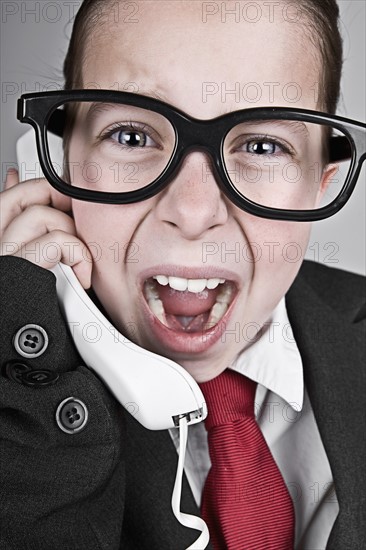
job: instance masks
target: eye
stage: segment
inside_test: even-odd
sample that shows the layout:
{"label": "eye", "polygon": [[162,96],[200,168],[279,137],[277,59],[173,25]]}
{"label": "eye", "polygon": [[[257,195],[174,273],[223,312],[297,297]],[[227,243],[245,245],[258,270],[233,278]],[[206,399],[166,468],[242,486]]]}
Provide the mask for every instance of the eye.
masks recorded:
{"label": "eye", "polygon": [[285,155],[293,156],[295,154],[295,150],[291,145],[288,140],[285,140],[276,136],[270,136],[266,134],[242,134],[236,138],[233,144],[232,152],[236,152],[242,154],[248,154],[253,156],[262,157],[274,156],[279,157]]}
{"label": "eye", "polygon": [[154,146],[154,142],[146,133],[141,130],[134,129],[128,128],[122,128],[110,134],[110,138],[116,141],[120,144],[127,147],[136,148],[142,148],[146,146],[149,147]]}
{"label": "eye", "polygon": [[244,146],[246,152],[257,155],[270,155],[278,153],[283,151],[283,147],[275,143],[270,141],[258,140],[254,140],[246,143]]}

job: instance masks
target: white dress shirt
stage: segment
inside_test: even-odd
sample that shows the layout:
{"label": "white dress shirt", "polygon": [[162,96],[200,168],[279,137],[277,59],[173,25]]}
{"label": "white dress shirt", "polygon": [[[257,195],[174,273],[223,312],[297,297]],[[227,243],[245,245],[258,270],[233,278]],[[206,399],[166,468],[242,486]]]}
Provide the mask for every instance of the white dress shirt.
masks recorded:
{"label": "white dress shirt", "polygon": [[[230,368],[244,375],[258,383],[255,399],[255,412],[257,421],[288,488],[293,500],[296,520],[295,537],[295,550],[324,550],[339,510],[337,498],[335,493],[332,474],[307,393],[304,389],[303,372],[301,357],[292,333],[283,297],[273,313],[271,322],[266,324],[259,338],[240,354]],[[205,424],[201,423],[190,426],[185,463],[185,472],[196,502],[199,507],[206,477],[211,466]],[[179,430],[169,430],[178,452],[179,442]]]}

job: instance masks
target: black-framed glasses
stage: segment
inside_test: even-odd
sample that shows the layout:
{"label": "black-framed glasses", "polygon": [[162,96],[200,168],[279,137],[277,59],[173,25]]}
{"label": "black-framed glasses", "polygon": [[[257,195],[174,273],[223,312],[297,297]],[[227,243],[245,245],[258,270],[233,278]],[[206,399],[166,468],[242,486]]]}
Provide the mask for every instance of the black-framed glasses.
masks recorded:
{"label": "black-framed glasses", "polygon": [[334,215],[348,200],[354,188],[366,155],[366,124],[310,110],[277,107],[253,108],[232,112],[210,120],[198,120],[161,101],[138,94],[105,90],[77,90],[24,94],[18,101],[18,120],[32,124],[35,130],[40,164],[47,179],[59,191],[76,199],[111,204],[127,204],[148,199],[163,190],[177,175],[184,159],[192,151],[204,152],[199,174],[203,186],[213,177],[222,191],[236,206],[254,215],[272,219],[295,221],[314,221]]}

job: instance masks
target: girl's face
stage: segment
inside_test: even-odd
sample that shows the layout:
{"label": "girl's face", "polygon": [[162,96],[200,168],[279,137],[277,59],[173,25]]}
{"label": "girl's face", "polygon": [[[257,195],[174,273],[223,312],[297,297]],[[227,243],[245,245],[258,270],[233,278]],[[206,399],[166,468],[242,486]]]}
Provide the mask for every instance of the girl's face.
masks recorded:
{"label": "girl's face", "polygon": [[[252,216],[235,207],[221,192],[211,172],[204,152],[195,151],[188,155],[173,182],[157,196],[143,202],[129,205],[107,205],[73,201],[73,210],[78,234],[89,245],[94,258],[92,284],[97,295],[115,326],[139,345],[179,362],[199,381],[209,380],[223,371],[252,340],[259,327],[270,320],[271,312],[294,280],[306,250],[310,227],[308,223],[272,221]],[[245,10],[245,1],[236,14],[229,14],[223,2],[143,1],[113,6],[107,19],[98,23],[88,41],[83,71],[84,86],[132,91],[159,98],[197,118],[208,119],[239,109],[264,106],[279,106],[318,109],[317,84],[320,78],[320,63],[302,12],[291,13],[282,3],[270,11],[268,3],[256,2],[261,9],[260,19]],[[175,290],[151,278],[159,276],[179,278],[170,280],[171,286],[189,285],[186,291]],[[71,139],[70,162],[77,159],[77,144]],[[203,283],[188,281],[209,279],[204,290],[196,292]],[[309,199],[315,203],[319,198],[315,192]]]}

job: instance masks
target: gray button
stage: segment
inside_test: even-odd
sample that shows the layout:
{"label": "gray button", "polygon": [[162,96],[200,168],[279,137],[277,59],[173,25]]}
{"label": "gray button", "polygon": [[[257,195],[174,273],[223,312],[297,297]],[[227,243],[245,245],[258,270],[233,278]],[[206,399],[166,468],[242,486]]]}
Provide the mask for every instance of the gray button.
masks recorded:
{"label": "gray button", "polygon": [[60,429],[66,433],[73,434],[81,431],[86,426],[88,419],[88,410],[85,404],[80,400],[73,397],[69,397],[61,402],[58,407],[56,413],[56,421]]}
{"label": "gray button", "polygon": [[16,350],[20,355],[29,359],[37,357],[44,353],[48,346],[48,336],[45,330],[41,326],[33,324],[28,324],[18,330],[14,337],[13,343]]}

